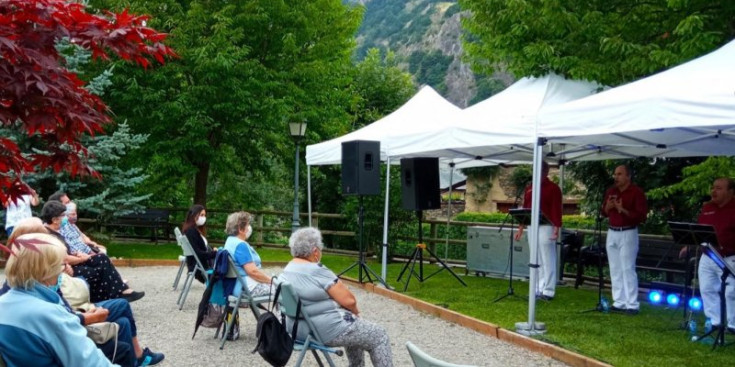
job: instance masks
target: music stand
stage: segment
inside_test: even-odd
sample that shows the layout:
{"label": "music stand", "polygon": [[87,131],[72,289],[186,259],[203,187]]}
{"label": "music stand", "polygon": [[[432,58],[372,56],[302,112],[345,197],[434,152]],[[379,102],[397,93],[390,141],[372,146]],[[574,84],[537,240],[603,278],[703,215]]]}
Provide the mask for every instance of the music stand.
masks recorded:
{"label": "music stand", "polygon": [[[726,261],[724,259],[717,249],[716,242],[712,243],[708,242],[702,242],[701,245],[706,255],[716,264],[722,269],[720,292],[720,315],[719,326],[699,337],[695,340],[701,340],[715,332],[717,332],[713,346],[713,351],[718,345],[725,346],[725,334],[727,327],[727,310],[725,294],[727,285],[726,281],[729,275],[735,277],[735,269]],[[714,228],[711,226],[705,226],[710,228],[713,238],[717,238],[714,234]]]}
{"label": "music stand", "polygon": [[[420,283],[435,275],[445,269],[459,281],[465,287],[468,285],[429,248],[423,243],[423,235],[422,224],[423,210],[417,210],[416,212],[418,219],[418,238],[419,242],[416,246],[410,260],[405,264],[396,281],[399,282],[410,265],[410,271],[408,274],[406,282],[404,286],[404,292],[407,290],[411,277],[415,276]],[[441,268],[428,276],[424,277],[423,272],[423,250],[425,250],[441,264]],[[417,261],[419,265],[419,271],[417,274],[414,269]]]}
{"label": "music stand", "polygon": [[[686,257],[686,264],[684,286],[684,321],[683,326],[685,329],[691,315],[687,301],[687,292],[691,286],[692,278],[690,274],[690,260],[691,254],[689,246],[697,246],[703,243],[717,243],[716,235],[712,226],[697,224],[698,223],[678,222],[668,221],[668,226],[674,240],[675,244],[679,244],[687,246]],[[692,289],[691,296],[694,296],[694,290]]]}
{"label": "music stand", "polygon": [[[515,209],[509,209],[508,213],[518,225],[523,225],[530,229],[532,214],[531,215],[532,209],[528,208],[517,208]],[[509,284],[511,284],[509,294],[502,296],[494,301],[492,302],[496,302],[512,293],[512,282],[513,250],[511,247],[510,258],[511,263],[510,268]],[[551,225],[551,222],[540,212],[539,225]],[[534,264],[529,264],[530,267],[538,269],[539,265],[536,263],[536,259],[528,259]],[[534,292],[536,292],[537,284],[532,285]],[[536,244],[529,244],[532,246]],[[529,243],[530,241],[530,235],[529,237]],[[538,256],[538,249],[537,254]]]}

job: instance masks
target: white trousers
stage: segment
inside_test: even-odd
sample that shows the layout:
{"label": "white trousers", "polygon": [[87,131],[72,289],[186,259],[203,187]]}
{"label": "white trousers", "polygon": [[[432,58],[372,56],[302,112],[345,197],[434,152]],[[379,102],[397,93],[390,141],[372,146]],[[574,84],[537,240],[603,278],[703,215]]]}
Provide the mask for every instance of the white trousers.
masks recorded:
{"label": "white trousers", "polygon": [[[539,245],[537,253],[539,266],[536,287],[536,294],[554,297],[557,277],[557,263],[556,240],[551,238],[553,231],[553,227],[549,225],[539,225]],[[529,229],[529,247],[535,242],[531,238],[533,231]]]}
{"label": "white trousers", "polygon": [[635,267],[636,259],[639,247],[638,229],[630,229],[632,230],[620,231],[607,230],[606,246],[612,285],[613,306],[617,308],[628,309],[639,309],[638,294],[638,281]]}
{"label": "white trousers", "polygon": [[[718,265],[705,254],[700,257],[698,272],[700,292],[702,297],[704,312],[706,317],[710,318],[713,325],[720,325],[720,291],[722,271]],[[726,292],[725,290],[727,322],[727,327],[735,327],[735,279],[730,275],[726,281]],[[733,266],[735,266],[735,256],[730,256],[724,259]]]}

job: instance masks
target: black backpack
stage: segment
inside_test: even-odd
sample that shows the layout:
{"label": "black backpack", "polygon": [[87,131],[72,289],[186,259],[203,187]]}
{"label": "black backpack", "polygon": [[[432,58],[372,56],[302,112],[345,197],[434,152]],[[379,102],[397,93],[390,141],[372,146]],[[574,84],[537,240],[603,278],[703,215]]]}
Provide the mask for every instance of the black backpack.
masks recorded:
{"label": "black backpack", "polygon": [[[291,335],[297,336],[298,318],[301,307],[300,299],[297,304],[296,315],[294,322],[292,333],[290,335],[286,329],[285,324],[285,316],[283,313],[281,321],[272,311],[274,306],[272,306],[270,311],[263,312],[258,318],[256,333],[256,337],[259,341],[252,353],[258,352],[268,363],[275,367],[282,367],[286,365],[293,351],[294,344],[294,340]],[[281,288],[279,284],[275,293],[273,304],[277,303],[278,298]]]}

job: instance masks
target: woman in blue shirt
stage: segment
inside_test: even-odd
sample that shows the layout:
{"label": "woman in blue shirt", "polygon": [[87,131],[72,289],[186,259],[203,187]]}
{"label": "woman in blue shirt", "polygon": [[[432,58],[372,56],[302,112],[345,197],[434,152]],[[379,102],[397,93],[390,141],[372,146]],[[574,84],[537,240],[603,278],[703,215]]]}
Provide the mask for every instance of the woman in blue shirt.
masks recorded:
{"label": "woman in blue shirt", "polygon": [[[226,223],[226,232],[228,235],[224,248],[233,258],[235,263],[238,267],[237,271],[246,278],[247,285],[248,289],[252,296],[268,295],[270,291],[271,277],[266,274],[261,270],[262,266],[260,257],[253,247],[246,242],[252,233],[252,228],[250,224],[251,214],[247,212],[242,211],[229,214]],[[241,286],[238,279],[238,283],[234,291],[234,295],[238,297],[241,292]]]}

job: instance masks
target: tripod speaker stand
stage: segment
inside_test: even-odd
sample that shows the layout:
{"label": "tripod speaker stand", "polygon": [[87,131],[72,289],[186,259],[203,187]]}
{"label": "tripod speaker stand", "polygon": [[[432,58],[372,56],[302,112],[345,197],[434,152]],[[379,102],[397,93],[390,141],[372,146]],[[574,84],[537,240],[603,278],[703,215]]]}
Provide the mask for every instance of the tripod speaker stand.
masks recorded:
{"label": "tripod speaker stand", "polygon": [[379,282],[386,288],[388,288],[386,282],[371,269],[367,265],[365,261],[365,256],[363,242],[363,228],[364,216],[363,197],[361,194],[359,197],[358,226],[358,245],[359,253],[358,260],[336,276],[341,277],[341,276],[355,267],[358,267],[358,279],[359,283],[364,283],[366,278],[371,283],[377,280]]}
{"label": "tripod speaker stand", "polygon": [[[399,282],[410,265],[410,271],[404,287],[404,292],[406,291],[410,282],[412,276],[415,276],[419,282],[423,282],[441,271],[446,269],[452,275],[464,286],[467,286],[465,282],[455,273],[433,252],[423,243],[422,232],[422,221],[423,211],[420,210],[416,211],[418,218],[418,236],[419,242],[416,246],[410,260],[405,264],[397,279]],[[441,264],[441,268],[428,276],[424,277],[423,268],[423,250],[425,250]],[[419,267],[419,272],[416,274],[415,266],[418,261]]]}

